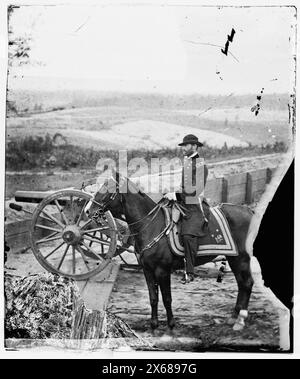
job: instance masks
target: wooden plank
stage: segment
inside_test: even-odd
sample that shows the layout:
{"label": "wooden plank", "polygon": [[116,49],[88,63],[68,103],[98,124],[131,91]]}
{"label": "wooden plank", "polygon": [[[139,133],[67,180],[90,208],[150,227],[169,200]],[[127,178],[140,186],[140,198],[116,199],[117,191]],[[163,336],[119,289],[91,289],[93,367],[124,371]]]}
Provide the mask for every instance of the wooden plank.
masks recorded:
{"label": "wooden plank", "polygon": [[256,171],[252,173],[253,185],[253,201],[258,201],[260,197],[265,190],[268,183],[271,179],[272,175],[272,171],[268,169],[262,169]]}
{"label": "wooden plank", "polygon": [[240,193],[239,193],[235,195],[231,195],[228,197],[228,201],[226,202],[230,203],[235,204],[241,205],[239,204],[244,204],[245,200],[245,191]]}
{"label": "wooden plank", "polygon": [[[29,236],[29,232],[31,224],[31,220],[29,219],[13,222],[5,223],[4,234],[7,244],[10,248],[9,253],[14,253],[19,252],[26,248],[30,246]],[[43,229],[37,229],[36,235],[38,239],[45,237],[53,232]],[[38,224],[45,225],[51,225],[51,223],[44,219],[40,219]]]}
{"label": "wooden plank", "polygon": [[259,180],[253,181],[253,191],[260,190],[264,190],[266,186],[266,178],[264,178]]}
{"label": "wooden plank", "polygon": [[243,204],[245,201],[246,187],[246,183],[245,183],[238,186],[235,186],[228,189],[228,202],[236,204]]}
{"label": "wooden plank", "polygon": [[13,222],[5,223],[4,231],[6,236],[8,237],[13,236],[17,236],[17,235],[25,232],[26,233],[28,232],[31,224],[31,220],[29,219],[25,220],[17,221]]}
{"label": "wooden plank", "polygon": [[246,191],[245,192],[245,203],[247,204],[251,204],[253,200],[252,193],[253,189],[252,182],[252,177],[251,173],[247,173]]}
{"label": "wooden plank", "polygon": [[222,202],[222,178],[220,178],[216,179],[207,181],[207,183],[205,189],[205,197],[209,199],[211,203],[218,203]]}
{"label": "wooden plank", "polygon": [[31,224],[31,220],[23,220],[21,221],[13,222],[5,224],[4,235],[6,242],[10,249],[8,254],[19,252],[24,249],[30,246],[29,237],[29,229]]}
{"label": "wooden plank", "polygon": [[106,309],[111,294],[116,281],[120,266],[120,265],[112,261],[101,273],[94,277],[84,281],[76,281],[79,288],[86,307],[90,309],[102,311]]}
{"label": "wooden plank", "polygon": [[222,184],[221,201],[222,202],[227,202],[228,198],[228,180],[224,178],[223,177]]}
{"label": "wooden plank", "polygon": [[240,173],[242,174],[231,175],[227,177],[228,185],[229,188],[236,185],[246,184],[247,178],[247,173]]}
{"label": "wooden plank", "polygon": [[273,174],[273,170],[269,168],[267,168],[266,171],[266,184],[269,184],[271,181]]}
{"label": "wooden plank", "polygon": [[252,179],[253,181],[262,179],[266,180],[266,171],[268,170],[264,169],[259,169],[261,170],[257,170],[249,172],[250,175],[251,173]]}
{"label": "wooden plank", "polygon": [[243,173],[241,174],[233,175],[227,177],[228,185],[228,202],[236,204],[243,204],[245,201],[246,189],[247,177],[247,173]]}

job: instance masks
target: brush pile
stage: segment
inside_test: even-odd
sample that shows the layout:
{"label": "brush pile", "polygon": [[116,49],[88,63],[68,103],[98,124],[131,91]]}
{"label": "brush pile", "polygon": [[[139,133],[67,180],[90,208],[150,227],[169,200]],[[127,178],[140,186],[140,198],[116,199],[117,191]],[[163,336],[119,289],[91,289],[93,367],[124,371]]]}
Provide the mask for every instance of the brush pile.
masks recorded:
{"label": "brush pile", "polygon": [[87,309],[81,297],[76,283],[72,280],[48,273],[42,273],[21,278],[5,274],[5,297],[6,303],[5,326],[5,338],[31,339],[80,340],[94,340],[94,347],[117,348],[121,346],[136,349],[144,349],[151,350],[152,346],[145,340],[141,338],[122,320],[110,312]]}
{"label": "brush pile", "polygon": [[78,288],[74,282],[56,275],[54,275],[50,274],[42,274],[32,275],[25,277],[16,277],[5,274],[5,295],[6,305],[5,324],[6,338],[28,338],[32,339],[55,338],[59,339],[64,338],[69,338],[72,324],[73,314],[73,305],[75,300],[79,295]]}

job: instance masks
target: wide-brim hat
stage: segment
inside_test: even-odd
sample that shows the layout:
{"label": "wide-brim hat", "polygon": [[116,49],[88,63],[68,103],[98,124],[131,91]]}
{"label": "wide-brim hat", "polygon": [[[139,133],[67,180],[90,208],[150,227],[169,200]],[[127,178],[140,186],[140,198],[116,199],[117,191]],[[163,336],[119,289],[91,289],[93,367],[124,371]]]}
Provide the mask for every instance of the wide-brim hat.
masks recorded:
{"label": "wide-brim hat", "polygon": [[178,144],[178,146],[182,146],[188,144],[195,144],[200,147],[201,146],[203,146],[203,143],[199,142],[198,138],[194,135],[190,134],[184,137],[182,142]]}

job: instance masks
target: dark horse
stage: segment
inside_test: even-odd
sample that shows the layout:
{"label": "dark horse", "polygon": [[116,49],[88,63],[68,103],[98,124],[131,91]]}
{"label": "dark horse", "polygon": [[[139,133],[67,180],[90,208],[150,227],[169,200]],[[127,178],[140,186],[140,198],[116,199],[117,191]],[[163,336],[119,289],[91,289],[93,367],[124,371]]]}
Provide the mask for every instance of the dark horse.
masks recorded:
{"label": "dark horse", "polygon": [[[153,330],[158,327],[158,287],[160,289],[167,316],[168,327],[172,330],[175,325],[171,304],[172,300],[171,293],[171,272],[183,267],[183,258],[173,254],[169,247],[167,236],[163,235],[157,242],[153,243],[165,227],[165,217],[162,209],[152,212],[157,205],[152,199],[142,192],[129,180],[116,173],[116,180],[112,177],[106,181],[99,191],[95,194],[93,202],[88,211],[89,217],[96,219],[103,212],[109,210],[116,217],[123,215],[135,240],[135,248],[147,282],[152,312],[151,317],[151,326]],[[253,284],[250,268],[250,257],[246,250],[245,244],[252,213],[248,207],[229,204],[222,204],[221,209],[225,215],[238,250],[238,256],[228,256],[227,259],[231,269],[235,276],[238,287],[238,296],[231,320],[235,322],[235,330],[241,329],[244,324],[243,317],[247,318],[247,310]],[[201,265],[213,260],[216,256],[205,256],[196,258],[196,265]],[[125,193],[123,185],[127,185]]]}

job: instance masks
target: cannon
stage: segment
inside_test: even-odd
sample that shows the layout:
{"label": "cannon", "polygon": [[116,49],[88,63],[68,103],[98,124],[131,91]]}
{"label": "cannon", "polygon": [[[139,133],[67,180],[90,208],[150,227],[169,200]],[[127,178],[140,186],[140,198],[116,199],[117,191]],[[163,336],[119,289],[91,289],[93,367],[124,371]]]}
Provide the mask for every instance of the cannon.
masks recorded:
{"label": "cannon", "polygon": [[29,238],[29,245],[26,249],[30,248],[38,261],[47,271],[63,276],[79,280],[88,279],[98,274],[109,264],[113,257],[121,254],[125,251],[134,252],[133,247],[126,246],[120,232],[120,222],[113,217],[109,211],[104,213],[96,222],[87,216],[85,209],[93,197],[91,193],[86,191],[86,187],[82,185],[82,189],[70,188],[54,191],[15,191],[15,202],[38,203],[35,209],[32,213],[16,203],[9,203],[10,208],[19,211],[24,211],[31,214],[31,218],[28,232]]}

